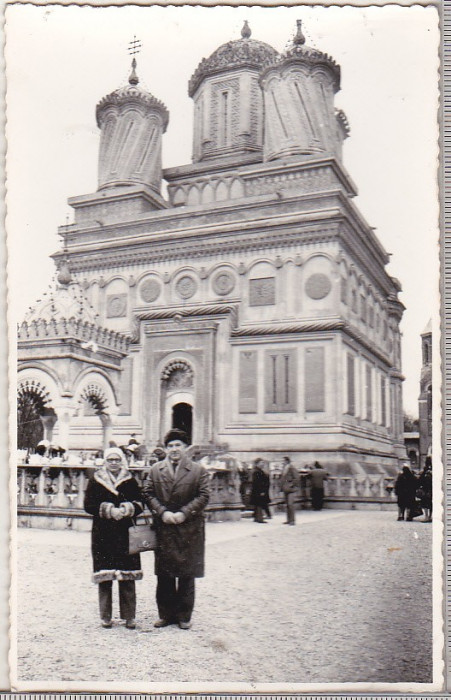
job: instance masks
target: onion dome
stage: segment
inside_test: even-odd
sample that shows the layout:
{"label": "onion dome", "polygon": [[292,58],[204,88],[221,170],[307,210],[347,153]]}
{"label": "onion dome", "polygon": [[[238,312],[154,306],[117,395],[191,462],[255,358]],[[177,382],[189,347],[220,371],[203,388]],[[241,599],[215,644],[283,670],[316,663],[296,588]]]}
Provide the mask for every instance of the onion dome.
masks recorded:
{"label": "onion dome", "polygon": [[203,80],[207,77],[240,68],[251,68],[255,70],[260,70],[266,65],[278,57],[278,53],[274,48],[262,41],[251,39],[251,30],[246,20],[241,33],[242,38],[225,43],[213,52],[209,58],[203,58],[189,81],[188,94],[193,97]]}
{"label": "onion dome", "polygon": [[137,87],[139,83],[139,79],[136,73],[136,59],[133,59],[132,66],[132,71],[128,80],[128,85],[119,88],[103,98],[98,104],[96,108],[96,120],[98,128],[102,128],[105,120],[105,115],[109,107],[117,108],[134,106],[138,108],[143,108],[146,112],[150,108],[161,115],[163,127],[163,132],[165,132],[169,121],[169,112],[164,104],[149,92]]}
{"label": "onion dome", "polygon": [[263,90],[265,106],[265,129],[264,160],[271,160],[294,155],[310,155],[325,152],[341,157],[343,140],[349,135],[349,127],[343,111],[334,109],[334,95],[340,88],[340,68],[329,55],[306,45],[301,20],[298,20],[296,33],[288,50],[266,65],[261,72],[260,83]]}
{"label": "onion dome", "polygon": [[96,107],[96,115],[97,125],[102,131],[99,155],[99,189],[115,186],[126,186],[140,184],[150,187],[156,192],[160,192],[162,179],[161,160],[162,135],[166,130],[170,115],[164,104],[149,92],[139,87],[139,79],[136,72],[136,60],[133,59],[131,72],[127,85],[116,90],[103,98]]}

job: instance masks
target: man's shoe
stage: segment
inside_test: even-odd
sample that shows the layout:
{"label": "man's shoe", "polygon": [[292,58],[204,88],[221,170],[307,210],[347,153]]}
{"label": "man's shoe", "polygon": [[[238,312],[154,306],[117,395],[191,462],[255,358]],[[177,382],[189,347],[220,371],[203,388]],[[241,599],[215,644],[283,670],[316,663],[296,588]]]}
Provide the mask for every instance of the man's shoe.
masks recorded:
{"label": "man's shoe", "polygon": [[101,622],[102,627],[107,629],[112,628],[112,623],[111,619],[102,619]]}
{"label": "man's shoe", "polygon": [[126,620],[125,627],[128,629],[132,629],[132,630],[136,629],[136,623],[134,619],[128,619],[130,620]]}
{"label": "man's shoe", "polygon": [[172,621],[166,619],[160,618],[154,623],[154,627],[157,628],[162,628],[168,626],[172,624]]}
{"label": "man's shoe", "polygon": [[189,630],[191,627],[191,623],[189,622],[183,621],[179,621],[178,624],[179,628],[183,630]]}

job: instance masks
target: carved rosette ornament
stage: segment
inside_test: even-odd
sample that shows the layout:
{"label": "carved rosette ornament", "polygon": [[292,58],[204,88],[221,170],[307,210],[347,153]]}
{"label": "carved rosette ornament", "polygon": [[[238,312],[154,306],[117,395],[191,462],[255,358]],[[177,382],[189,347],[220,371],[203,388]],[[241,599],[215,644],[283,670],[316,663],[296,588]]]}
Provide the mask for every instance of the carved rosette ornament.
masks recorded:
{"label": "carved rosette ornament", "polygon": [[197,284],[196,280],[192,277],[188,275],[185,275],[179,279],[176,284],[175,287],[177,293],[181,298],[186,299],[191,298],[196,293],[197,289]]}
{"label": "carved rosette ornament", "polygon": [[212,283],[213,291],[218,295],[223,296],[228,294],[232,292],[235,286],[235,279],[234,275],[230,272],[226,271],[222,271],[217,274],[214,278]]}
{"label": "carved rosette ornament", "polygon": [[307,280],[305,284],[305,290],[308,297],[314,300],[319,300],[324,298],[331,292],[332,285],[329,277],[323,273],[313,273]]}
{"label": "carved rosette ornament", "polygon": [[106,312],[106,316],[109,318],[115,318],[122,317],[126,316],[127,306],[127,294],[117,294],[113,295],[107,295]]}
{"label": "carved rosette ornament", "polygon": [[141,284],[140,289],[140,295],[143,301],[147,303],[151,303],[155,301],[160,295],[161,291],[161,286],[159,282],[155,279],[147,279]]}

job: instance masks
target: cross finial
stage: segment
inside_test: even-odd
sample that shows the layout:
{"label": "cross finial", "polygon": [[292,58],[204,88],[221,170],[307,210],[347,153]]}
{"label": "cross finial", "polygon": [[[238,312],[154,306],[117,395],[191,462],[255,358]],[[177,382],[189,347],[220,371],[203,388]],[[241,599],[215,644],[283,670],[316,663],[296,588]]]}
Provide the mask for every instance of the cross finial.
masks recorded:
{"label": "cross finial", "polygon": [[133,41],[129,42],[128,50],[129,54],[133,56],[141,52],[142,45],[140,40],[137,40],[136,36],[134,36]]}
{"label": "cross finial", "polygon": [[140,82],[136,72],[136,68],[137,64],[136,60],[135,55],[139,53],[141,50],[142,45],[140,41],[136,39],[136,36],[134,36],[133,41],[129,42],[128,51],[129,55],[133,56],[132,65],[132,71],[129,77],[129,85],[136,85]]}

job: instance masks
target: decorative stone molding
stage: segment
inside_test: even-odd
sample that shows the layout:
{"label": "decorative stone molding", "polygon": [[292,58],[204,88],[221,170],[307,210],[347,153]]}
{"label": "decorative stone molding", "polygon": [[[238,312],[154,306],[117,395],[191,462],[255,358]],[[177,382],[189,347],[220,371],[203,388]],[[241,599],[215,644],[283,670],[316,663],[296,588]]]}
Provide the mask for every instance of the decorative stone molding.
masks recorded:
{"label": "decorative stone molding", "polygon": [[155,278],[151,278],[143,281],[139,288],[139,292],[141,297],[143,301],[147,303],[151,303],[155,301],[160,295],[161,291],[161,286],[159,282]]}
{"label": "decorative stone molding", "polygon": [[171,308],[146,310],[136,312],[134,316],[134,332],[132,342],[139,342],[140,338],[139,328],[141,321],[175,319],[194,319],[198,317],[211,316],[230,316],[232,328],[236,328],[238,321],[238,304],[225,303],[207,304],[188,306],[179,306]]}
{"label": "decorative stone molding", "polygon": [[235,287],[235,279],[234,274],[226,270],[224,270],[217,273],[213,279],[212,284],[213,291],[218,295],[223,296],[228,294],[232,292]]}
{"label": "decorative stone molding", "polygon": [[161,374],[161,380],[165,382],[167,390],[182,389],[192,388],[194,383],[194,373],[192,368],[186,360],[173,359],[164,368]]}
{"label": "decorative stone molding", "polygon": [[33,395],[37,397],[42,405],[44,406],[49,403],[50,398],[50,394],[45,387],[39,381],[32,379],[23,379],[19,381],[18,386],[17,392],[18,402],[22,398],[24,398],[28,395]]}
{"label": "decorative stone molding", "polygon": [[190,275],[184,275],[178,279],[175,285],[175,291],[181,298],[186,299],[191,298],[197,291],[198,286],[196,280]]}
{"label": "decorative stone molding", "polygon": [[275,277],[268,277],[266,278],[249,279],[249,305],[254,306],[275,305]]}
{"label": "decorative stone molding", "polygon": [[125,317],[127,313],[127,294],[113,294],[107,295],[106,302],[106,314],[107,318],[118,318]]}
{"label": "decorative stone molding", "polygon": [[305,290],[308,297],[314,300],[320,300],[326,297],[330,293],[332,286],[330,278],[323,273],[314,273],[307,278],[305,285]]}
{"label": "decorative stone molding", "polygon": [[91,404],[98,414],[105,412],[108,408],[108,401],[105,392],[101,386],[95,383],[92,383],[85,386],[81,392],[78,401],[81,405],[84,401],[88,401]]}

